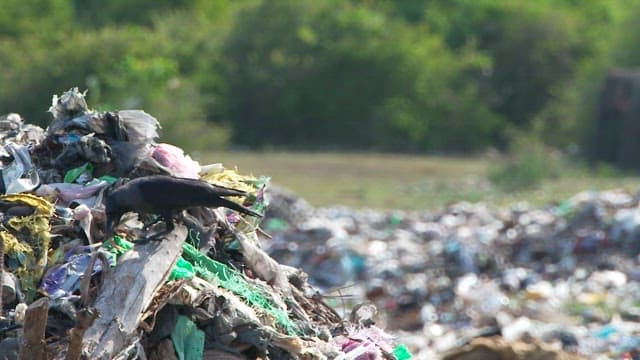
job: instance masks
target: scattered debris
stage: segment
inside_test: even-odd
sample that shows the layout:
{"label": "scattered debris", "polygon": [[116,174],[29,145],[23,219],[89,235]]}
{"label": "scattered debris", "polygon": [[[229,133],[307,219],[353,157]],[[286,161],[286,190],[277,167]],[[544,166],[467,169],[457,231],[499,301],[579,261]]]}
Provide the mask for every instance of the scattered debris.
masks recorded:
{"label": "scattered debris", "polygon": [[[0,357],[27,359],[192,359],[215,358],[240,359],[410,359],[408,349],[374,324],[370,305],[352,317],[359,320],[352,324],[327,305],[319,291],[309,285],[304,271],[278,263],[260,248],[257,236],[262,216],[269,206],[264,194],[270,179],[243,176],[218,164],[202,166],[173,145],[156,143],[160,125],[155,118],[141,110],[102,112],[89,110],[84,94],[75,89],[54,97],[50,111],[54,118],[46,130],[25,123],[17,113],[0,117],[0,166],[2,173],[0,204],[2,256]],[[153,176],[145,179],[167,179],[171,175],[190,185],[181,192],[165,181],[146,181],[157,187],[151,195],[165,197],[153,205],[137,191],[122,191],[142,177]],[[183,201],[186,195],[196,195],[198,200]]]}
{"label": "scattered debris", "polygon": [[[50,110],[54,117],[46,130],[25,123],[17,113],[0,117],[1,219],[0,238],[2,246],[0,358],[95,359],[399,359],[448,359],[513,358],[517,359],[640,358],[640,196],[623,191],[585,192],[558,204],[538,209],[521,203],[499,211],[482,204],[457,203],[435,213],[359,211],[340,207],[316,209],[291,193],[268,186],[269,179],[242,175],[219,164],[200,165],[173,145],[158,143],[159,121],[141,110],[98,112],[89,109],[82,93],[73,89],[54,99]],[[113,217],[113,237],[107,230],[106,199],[130,180],[153,175],[170,175],[235,190],[223,208],[176,206],[176,213],[130,212]]]}
{"label": "scattered debris", "polygon": [[[640,215],[640,195],[617,190],[600,192],[583,192],[565,201],[543,208],[533,208],[523,203],[504,209],[493,209],[484,204],[456,203],[438,212],[416,212],[356,210],[340,207],[314,209],[306,206],[297,207],[294,214],[286,214],[286,205],[269,214],[262,224],[269,236],[260,239],[266,251],[278,261],[307,272],[311,284],[322,289],[332,307],[350,309],[363,302],[370,302],[380,309],[381,318],[378,322],[403,341],[418,360],[446,357],[453,359],[517,358],[528,359],[593,358],[640,359]],[[491,357],[479,357],[481,339],[496,335],[500,342],[490,350]],[[269,194],[274,204],[303,204],[290,194],[277,191]],[[505,352],[514,352],[522,342],[538,344],[530,355],[506,356]],[[534,355],[541,349],[553,349],[554,355]]]}

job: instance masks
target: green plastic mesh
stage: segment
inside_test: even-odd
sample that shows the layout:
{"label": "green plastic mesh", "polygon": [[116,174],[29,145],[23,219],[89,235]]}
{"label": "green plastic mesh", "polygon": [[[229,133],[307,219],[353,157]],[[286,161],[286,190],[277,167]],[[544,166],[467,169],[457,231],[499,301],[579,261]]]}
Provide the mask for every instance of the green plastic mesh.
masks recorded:
{"label": "green plastic mesh", "polygon": [[230,268],[226,265],[198,252],[192,245],[185,243],[183,246],[183,257],[194,265],[195,271],[198,276],[210,282],[214,282],[223,288],[232,292],[240,296],[248,303],[255,308],[259,308],[274,318],[277,324],[283,328],[290,335],[299,335],[300,331],[294,322],[291,321],[286,310],[280,307],[270,298],[269,293],[266,289],[256,284],[249,283],[239,272]]}

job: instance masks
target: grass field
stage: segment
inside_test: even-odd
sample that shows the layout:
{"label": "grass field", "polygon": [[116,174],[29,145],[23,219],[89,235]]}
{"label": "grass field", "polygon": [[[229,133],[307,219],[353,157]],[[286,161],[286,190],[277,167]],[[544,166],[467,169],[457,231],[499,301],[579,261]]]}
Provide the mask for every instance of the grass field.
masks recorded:
{"label": "grass field", "polygon": [[342,205],[359,208],[422,210],[434,210],[456,201],[486,201],[494,205],[501,206],[523,201],[538,205],[564,200],[581,191],[623,188],[633,191],[640,189],[640,176],[602,176],[583,170],[568,170],[561,178],[546,180],[535,188],[517,192],[505,192],[494,186],[487,178],[489,171],[500,160],[485,158],[466,158],[398,155],[327,153],[270,153],[232,152],[200,154],[197,158],[203,163],[221,162],[228,168],[238,167],[239,173],[270,176],[273,183],[293,191],[315,206]]}

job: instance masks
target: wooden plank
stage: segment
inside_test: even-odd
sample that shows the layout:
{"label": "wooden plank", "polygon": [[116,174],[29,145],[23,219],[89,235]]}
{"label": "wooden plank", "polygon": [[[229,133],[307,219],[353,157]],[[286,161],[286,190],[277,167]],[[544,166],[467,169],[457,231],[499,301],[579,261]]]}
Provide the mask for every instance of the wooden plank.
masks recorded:
{"label": "wooden plank", "polygon": [[159,287],[164,283],[170,274],[173,267],[182,252],[182,245],[187,235],[187,228],[178,224],[175,229],[161,240],[138,244],[131,250],[121,256],[115,269],[106,277],[105,282],[100,290],[93,307],[99,312],[99,317],[86,332],[83,341],[83,353],[87,359],[109,359],[132,343],[135,337],[141,315],[150,303]]}
{"label": "wooden plank", "polygon": [[20,343],[20,348],[19,359],[24,360],[46,360],[46,350],[45,333],[47,321],[49,304],[49,299],[45,297],[37,300],[30,304],[25,313],[24,330],[24,334]]}

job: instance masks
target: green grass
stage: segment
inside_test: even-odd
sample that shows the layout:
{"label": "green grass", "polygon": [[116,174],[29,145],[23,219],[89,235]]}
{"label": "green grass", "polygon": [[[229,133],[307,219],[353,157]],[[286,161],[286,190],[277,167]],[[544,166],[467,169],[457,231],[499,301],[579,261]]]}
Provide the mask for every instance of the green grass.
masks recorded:
{"label": "green grass", "polygon": [[504,191],[494,185],[487,179],[490,173],[500,161],[495,159],[399,155],[334,153],[266,153],[233,152],[199,154],[195,155],[203,164],[221,162],[228,168],[238,167],[241,174],[265,175],[270,176],[273,183],[293,191],[315,206],[344,205],[356,208],[421,210],[434,210],[456,201],[485,201],[497,206],[504,206],[523,201],[539,206],[566,199],[583,190],[600,190],[616,188],[625,188],[634,192],[640,189],[640,177],[600,175],[585,170],[569,169],[560,178],[544,180],[536,187],[515,192]]}

